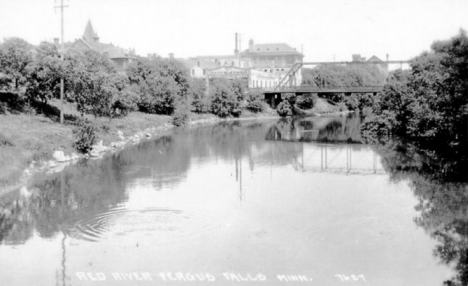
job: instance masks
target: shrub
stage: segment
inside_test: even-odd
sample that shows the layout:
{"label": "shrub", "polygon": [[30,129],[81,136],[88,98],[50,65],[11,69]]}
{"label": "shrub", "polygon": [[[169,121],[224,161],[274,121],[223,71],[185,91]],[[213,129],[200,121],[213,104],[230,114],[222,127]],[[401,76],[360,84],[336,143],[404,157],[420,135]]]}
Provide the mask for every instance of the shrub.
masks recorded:
{"label": "shrub", "polygon": [[290,104],[287,100],[283,100],[277,107],[277,112],[281,117],[292,116],[292,109]]}
{"label": "shrub", "polygon": [[242,96],[240,89],[236,88],[239,86],[234,86],[233,83],[227,80],[216,79],[218,80],[213,81],[210,91],[211,107],[211,112],[216,115],[220,117],[235,116],[239,116],[242,112],[242,108],[240,103],[242,102]]}
{"label": "shrub", "polygon": [[210,99],[207,97],[202,97],[204,98],[199,98],[193,99],[192,103],[193,111],[197,113],[206,113],[210,111],[210,104],[211,106]]}
{"label": "shrub", "polygon": [[182,103],[177,104],[176,108],[172,116],[173,117],[172,122],[173,126],[179,127],[184,126],[188,124],[190,119],[190,111],[188,102],[184,102]]}
{"label": "shrub", "polygon": [[165,59],[155,56],[151,56],[147,58],[138,57],[136,61],[129,65],[126,70],[132,89],[140,98],[138,105],[141,111],[150,113],[170,115],[174,112],[177,102],[188,95],[190,91],[189,76],[183,65],[176,61]]}
{"label": "shrub", "polygon": [[247,94],[247,98],[246,99],[247,103],[246,108],[251,111],[254,112],[260,112],[264,111],[265,107],[265,103],[263,99],[264,96],[262,92],[254,91]]}
{"label": "shrub", "polygon": [[297,106],[302,109],[310,109],[314,107],[316,102],[316,97],[309,93],[310,94],[304,94],[300,96],[297,96],[296,101],[295,101]]}
{"label": "shrub", "polygon": [[296,103],[296,99],[297,97],[295,93],[284,93],[283,95],[282,93],[282,97],[281,95],[283,101],[287,101],[290,105],[294,105]]}
{"label": "shrub", "polygon": [[96,127],[90,122],[86,120],[80,120],[76,129],[73,130],[73,147],[80,152],[85,153],[89,151],[96,140]]}
{"label": "shrub", "polygon": [[137,109],[137,103],[139,99],[138,95],[134,92],[128,89],[125,89],[120,92],[116,92],[114,95],[114,101],[112,105],[112,117],[120,117],[128,115],[128,113]]}
{"label": "shrub", "polygon": [[395,116],[386,111],[381,115],[366,118],[364,122],[362,123],[361,128],[361,134],[365,141],[369,143],[375,143],[383,139],[383,140],[387,138],[391,135],[391,131],[396,122],[395,120]]}

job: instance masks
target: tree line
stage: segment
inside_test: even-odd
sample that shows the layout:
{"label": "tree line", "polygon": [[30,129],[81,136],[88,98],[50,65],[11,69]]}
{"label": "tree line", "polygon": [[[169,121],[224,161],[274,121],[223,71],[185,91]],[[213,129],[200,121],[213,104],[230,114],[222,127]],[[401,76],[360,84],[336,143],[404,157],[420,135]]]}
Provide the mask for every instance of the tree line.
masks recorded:
{"label": "tree line", "polygon": [[363,125],[362,130],[365,136],[370,139],[383,138],[390,136],[400,136],[416,142],[419,146],[424,148],[452,154],[453,158],[467,159],[468,127],[468,38],[466,32],[461,30],[459,34],[449,40],[433,42],[430,51],[424,52],[411,60],[410,70],[397,70],[391,73],[383,90],[375,102],[373,109],[375,116],[368,118]]}
{"label": "tree line", "polygon": [[217,79],[212,81],[208,90],[203,80],[192,79],[183,65],[177,61],[156,56],[146,57],[136,57],[123,71],[119,71],[111,60],[105,55],[93,50],[81,52],[69,50],[60,55],[56,45],[46,42],[34,46],[19,38],[7,38],[0,45],[0,90],[16,93],[27,102],[47,104],[52,98],[60,98],[60,80],[64,79],[65,99],[76,104],[76,108],[82,115],[87,114],[107,117],[124,116],[132,111],[138,110],[143,112],[176,116],[178,120],[186,121],[190,110],[198,113],[209,112],[222,117],[238,116],[246,109],[258,111],[264,108],[260,95],[247,92],[246,86],[239,81]]}

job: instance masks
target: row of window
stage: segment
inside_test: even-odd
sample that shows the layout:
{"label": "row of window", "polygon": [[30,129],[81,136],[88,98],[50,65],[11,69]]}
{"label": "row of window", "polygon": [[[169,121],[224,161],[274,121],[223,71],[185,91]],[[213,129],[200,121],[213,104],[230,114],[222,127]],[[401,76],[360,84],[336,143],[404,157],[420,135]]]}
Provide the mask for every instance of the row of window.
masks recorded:
{"label": "row of window", "polygon": [[[264,72],[268,72],[272,73],[276,70],[274,69],[264,69]],[[276,68],[277,73],[278,72],[281,71],[285,71],[285,69],[283,68]]]}
{"label": "row of window", "polygon": [[251,83],[251,87],[254,88],[272,88],[276,87],[277,83],[273,81],[252,80]]}

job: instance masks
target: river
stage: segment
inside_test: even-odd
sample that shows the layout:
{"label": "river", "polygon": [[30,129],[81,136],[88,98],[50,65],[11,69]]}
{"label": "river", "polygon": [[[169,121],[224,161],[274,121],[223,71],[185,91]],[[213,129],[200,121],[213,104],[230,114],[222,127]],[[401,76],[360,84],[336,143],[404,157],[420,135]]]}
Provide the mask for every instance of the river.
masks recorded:
{"label": "river", "polygon": [[[0,285],[284,285],[440,285],[465,273],[456,267],[465,264],[436,255],[445,244],[437,234],[454,221],[466,220],[465,208],[435,214],[428,209],[427,200],[417,187],[426,182],[402,175],[389,167],[388,154],[372,146],[361,144],[358,117],[321,117],[297,120],[234,121],[176,131],[107,156],[101,160],[81,161],[59,173],[37,176],[28,186],[0,198]],[[466,185],[456,185],[454,192],[466,192]],[[466,241],[463,234],[453,238]],[[457,229],[446,232],[449,237]],[[462,253],[454,251],[453,258]]]}

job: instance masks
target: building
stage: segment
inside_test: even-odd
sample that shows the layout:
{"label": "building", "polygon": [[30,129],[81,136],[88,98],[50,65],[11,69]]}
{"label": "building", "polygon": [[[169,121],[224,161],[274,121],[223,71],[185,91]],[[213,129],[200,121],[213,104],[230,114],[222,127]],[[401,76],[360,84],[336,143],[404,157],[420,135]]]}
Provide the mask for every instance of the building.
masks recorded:
{"label": "building", "polygon": [[[261,44],[254,44],[252,38],[249,42],[249,48],[241,53],[241,58],[250,62],[255,70],[270,74],[276,77],[275,84],[278,84],[282,79],[296,63],[301,63],[303,59],[304,55],[285,43]],[[297,87],[302,81],[301,69],[299,69],[292,79],[290,84]],[[270,87],[270,80],[268,80],[266,76],[262,75],[265,81],[260,80],[260,87],[264,89]]]}
{"label": "building", "polygon": [[120,70],[124,70],[135,58],[135,51],[129,49],[127,50],[119,47],[112,44],[101,43],[97,34],[94,30],[90,20],[89,20],[86,26],[83,36],[79,39],[75,40],[75,42],[66,45],[68,50],[84,51],[89,50],[93,50],[106,55],[115,63],[116,67]]}
{"label": "building", "polygon": [[[201,56],[185,59],[177,59],[187,67],[191,76],[195,78],[217,78],[222,77],[231,79],[239,76],[247,80],[247,84],[249,88],[257,88],[265,90],[273,90],[296,63],[301,63],[304,55],[287,44],[283,43],[271,44],[255,44],[251,39],[249,43],[249,48],[242,52],[239,52],[238,45],[238,39],[236,33],[236,43],[233,55],[223,55]],[[302,76],[300,68],[294,75],[289,75],[291,79],[290,84],[297,87],[302,81]]]}
{"label": "building", "polygon": [[249,42],[249,48],[241,53],[241,58],[249,61],[253,64],[254,68],[268,68],[272,69],[279,68],[288,68],[292,67],[296,63],[301,63],[304,56],[299,52],[295,49],[284,43],[270,44],[254,44],[252,38]]}

